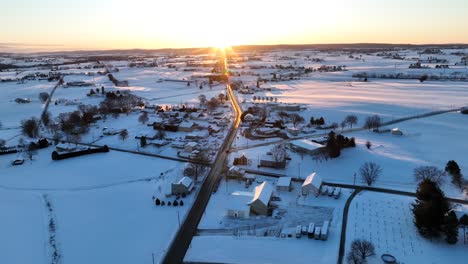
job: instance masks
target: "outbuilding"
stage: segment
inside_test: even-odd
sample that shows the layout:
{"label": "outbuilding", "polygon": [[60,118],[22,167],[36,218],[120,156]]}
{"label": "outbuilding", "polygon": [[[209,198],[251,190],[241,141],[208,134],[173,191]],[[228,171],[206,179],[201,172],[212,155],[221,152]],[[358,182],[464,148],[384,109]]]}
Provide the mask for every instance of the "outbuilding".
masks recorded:
{"label": "outbuilding", "polygon": [[273,189],[272,185],[267,182],[264,182],[258,186],[255,187],[253,194],[254,194],[252,199],[249,203],[251,212],[258,215],[268,215],[268,207],[273,193]]}
{"label": "outbuilding", "polygon": [[276,186],[278,191],[290,191],[291,189],[291,182],[292,178],[290,177],[280,177],[277,182],[277,186]]}
{"label": "outbuilding", "polygon": [[320,189],[322,185],[322,180],[320,176],[315,172],[314,172],[306,178],[302,186],[302,195],[307,195],[311,193],[317,196],[318,195],[320,194]]}

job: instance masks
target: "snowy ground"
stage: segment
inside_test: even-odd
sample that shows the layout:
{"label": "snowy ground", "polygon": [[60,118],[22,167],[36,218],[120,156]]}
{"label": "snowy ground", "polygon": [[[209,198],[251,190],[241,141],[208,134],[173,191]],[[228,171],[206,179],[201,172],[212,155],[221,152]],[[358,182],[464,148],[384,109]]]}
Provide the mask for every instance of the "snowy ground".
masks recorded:
{"label": "snowy ground", "polygon": [[[113,151],[107,153],[97,154],[59,161],[53,161],[50,156],[52,147],[39,151],[33,162],[27,161],[21,166],[9,166],[13,154],[0,157],[2,176],[0,180],[0,197],[5,197],[0,204],[0,210],[4,216],[0,221],[0,228],[3,234],[0,238],[0,246],[9,249],[6,254],[0,254],[0,263],[13,263],[49,262],[52,251],[48,245],[47,220],[45,203],[41,195],[46,193],[53,209],[53,216],[56,226],[56,239],[59,253],[64,263],[100,263],[104,262],[121,263],[136,262],[140,263],[151,262],[153,252],[156,262],[161,259],[178,229],[179,221],[183,220],[193,201],[195,193],[184,198],[185,207],[156,207],[152,200],[152,196],[168,201],[173,201],[174,197],[165,198],[171,182],[182,177],[181,163]],[[27,246],[29,254],[19,254]]]}
{"label": "snowy ground", "polygon": [[463,244],[463,237],[460,228],[459,242],[454,245],[449,245],[444,241],[433,240],[433,241],[421,237],[414,225],[410,206],[414,199],[409,197],[368,192],[364,192],[357,195],[353,200],[350,206],[348,220],[345,252],[348,252],[351,244],[354,239],[365,239],[370,241],[374,244],[376,252],[376,257],[373,257],[370,263],[381,263],[380,258],[381,254],[390,254],[396,257],[398,263],[463,263],[467,255],[466,245]]}

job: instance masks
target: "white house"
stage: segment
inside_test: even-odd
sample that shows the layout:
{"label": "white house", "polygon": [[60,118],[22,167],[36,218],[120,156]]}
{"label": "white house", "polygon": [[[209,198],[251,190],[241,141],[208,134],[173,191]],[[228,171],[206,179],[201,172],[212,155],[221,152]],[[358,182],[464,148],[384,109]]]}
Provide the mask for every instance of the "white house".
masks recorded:
{"label": "white house", "polygon": [[176,183],[172,183],[171,186],[172,195],[173,194],[177,195],[180,194],[186,194],[190,193],[193,188],[194,187],[193,182],[189,177],[184,177],[181,179]]}
{"label": "white house", "polygon": [[306,178],[302,186],[302,194],[305,195],[312,193],[315,195],[319,195],[321,186],[322,184],[322,180],[320,176],[315,172],[314,172]]}
{"label": "white house", "polygon": [[276,186],[278,191],[290,191],[291,185],[291,177],[280,177],[277,182],[277,186]]}
{"label": "white house", "polygon": [[198,143],[194,142],[188,142],[188,143],[184,145],[184,151],[191,153],[192,152],[197,149],[198,149],[199,145]]}
{"label": "white house", "polygon": [[249,203],[251,212],[252,212],[258,215],[267,215],[268,213],[268,207],[271,197],[273,193],[273,187],[268,182],[264,182],[258,186],[256,186],[253,193],[254,195],[252,199]]}

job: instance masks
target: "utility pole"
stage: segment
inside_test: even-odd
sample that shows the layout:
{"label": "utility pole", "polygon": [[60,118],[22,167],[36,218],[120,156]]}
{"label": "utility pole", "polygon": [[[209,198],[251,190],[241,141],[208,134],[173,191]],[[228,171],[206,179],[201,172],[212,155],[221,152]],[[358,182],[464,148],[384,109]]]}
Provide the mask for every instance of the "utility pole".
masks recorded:
{"label": "utility pole", "polygon": [[356,173],[354,173],[354,178],[353,185],[355,185],[356,179]]}

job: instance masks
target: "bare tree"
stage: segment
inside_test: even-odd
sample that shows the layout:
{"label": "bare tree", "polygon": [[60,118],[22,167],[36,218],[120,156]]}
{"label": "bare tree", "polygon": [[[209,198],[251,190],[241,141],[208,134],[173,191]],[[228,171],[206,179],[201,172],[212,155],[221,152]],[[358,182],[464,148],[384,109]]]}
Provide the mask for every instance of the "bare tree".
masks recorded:
{"label": "bare tree", "polygon": [[340,125],[342,131],[342,133],[344,129],[347,125],[347,122],[345,120],[341,122]]}
{"label": "bare tree", "polygon": [[125,130],[122,130],[119,134],[120,139],[123,141],[125,141],[128,137],[128,133],[127,129],[123,129]]}
{"label": "bare tree", "polygon": [[422,167],[415,168],[414,171],[414,176],[416,181],[418,182],[422,182],[422,181],[427,179],[432,181],[440,185],[444,182],[444,180],[445,172],[441,170],[434,166],[420,166]]}
{"label": "bare tree", "polygon": [[21,125],[23,134],[28,136],[29,137],[34,138],[38,136],[39,134],[39,120],[34,117],[31,118],[26,120],[22,120]]}
{"label": "bare tree", "polygon": [[155,133],[155,138],[161,140],[163,140],[166,136],[166,134],[164,130],[157,130],[156,135]]}
{"label": "bare tree", "polygon": [[289,116],[294,127],[296,127],[298,124],[306,122],[305,121],[305,119],[301,116],[298,114],[294,113]]}
{"label": "bare tree", "polygon": [[286,148],[284,144],[277,144],[279,145],[275,145],[271,150],[272,155],[273,157],[276,162],[284,162],[288,155],[287,154]]}
{"label": "bare tree", "polygon": [[348,253],[348,255],[347,259],[349,263],[365,263],[366,258],[375,255],[375,248],[373,244],[369,241],[362,239],[357,239],[352,242],[351,248],[351,252]]}
{"label": "bare tree", "polygon": [[199,102],[200,100],[200,105],[205,105],[207,103],[207,99],[205,95],[203,94],[202,94],[198,96]]}
{"label": "bare tree", "polygon": [[148,123],[149,117],[148,119],[148,114],[147,112],[143,112],[139,117],[138,120],[140,123],[145,124],[147,121]]}
{"label": "bare tree", "polygon": [[206,164],[210,162],[210,160],[206,152],[207,151],[200,151],[192,160],[195,162],[190,164],[190,165],[194,172],[194,177],[195,183],[198,179],[199,175],[203,174],[205,172],[206,168]]}
{"label": "bare tree", "polygon": [[362,178],[366,183],[369,187],[370,186],[375,182],[382,172],[382,168],[377,164],[373,162],[366,162],[360,167],[359,171]]}
{"label": "bare tree", "polygon": [[381,125],[381,120],[380,116],[376,115],[371,116],[367,117],[365,123],[364,128],[369,129],[379,128]]}
{"label": "bare tree", "polygon": [[355,115],[348,115],[344,120],[344,122],[350,126],[352,128],[353,125],[357,124],[358,120],[357,116]]}

